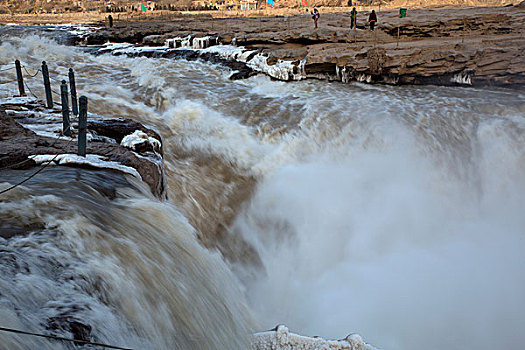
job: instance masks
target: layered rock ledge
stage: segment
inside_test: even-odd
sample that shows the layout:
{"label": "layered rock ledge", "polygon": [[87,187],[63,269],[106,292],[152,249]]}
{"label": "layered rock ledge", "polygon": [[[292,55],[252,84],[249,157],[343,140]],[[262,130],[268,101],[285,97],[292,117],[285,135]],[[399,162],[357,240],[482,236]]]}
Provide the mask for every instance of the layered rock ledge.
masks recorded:
{"label": "layered rock ledge", "polygon": [[166,197],[166,183],[162,155],[162,147],[161,138],[159,134],[130,119],[100,119],[88,121],[88,134],[87,153],[86,157],[77,156],[77,143],[76,122],[72,123],[72,137],[64,136],[62,132],[62,117],[59,110],[47,110],[37,99],[23,98],[0,99],[0,168],[23,169],[37,166],[52,161],[54,165],[63,165],[88,168],[114,169],[120,172],[132,175],[145,182],[150,188],[153,194],[160,198]]}
{"label": "layered rock ledge", "polygon": [[[252,56],[256,55],[270,68],[260,70],[275,78],[283,80],[324,79],[346,83],[353,81],[375,82],[391,84],[425,84],[522,87],[525,83],[525,5],[498,7],[451,8],[408,10],[407,18],[399,18],[397,8],[379,12],[378,28],[372,32],[366,28],[367,13],[359,12],[357,30],[349,30],[349,13],[322,14],[318,29],[314,29],[308,14],[285,17],[207,18],[191,17],[168,22],[159,20],[117,22],[114,28],[100,30],[86,37],[85,44],[102,44],[107,42],[126,43],[154,46],[165,46],[172,39],[174,47],[178,45],[197,50],[214,45],[235,45]],[[241,54],[229,55],[234,60],[244,62],[253,68],[254,64]],[[287,67],[289,74],[281,74],[283,65]]]}

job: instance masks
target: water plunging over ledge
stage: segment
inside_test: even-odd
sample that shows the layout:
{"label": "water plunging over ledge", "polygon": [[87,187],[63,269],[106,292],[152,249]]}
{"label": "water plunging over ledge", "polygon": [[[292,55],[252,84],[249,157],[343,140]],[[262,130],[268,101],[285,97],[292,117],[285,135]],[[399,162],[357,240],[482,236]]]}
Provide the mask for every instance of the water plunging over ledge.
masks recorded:
{"label": "water plunging over ledge", "polygon": [[[40,35],[12,35],[0,43],[0,64],[11,64],[15,55],[28,66],[37,66],[45,59],[55,77],[75,67],[78,89],[90,99],[90,111],[108,117],[130,117],[158,130],[162,135],[170,201],[156,200],[140,183],[115,172],[58,168],[48,169],[22,188],[1,198],[2,256],[1,314],[7,325],[67,336],[87,334],[96,340],[141,349],[249,349],[249,334],[284,323],[295,333],[342,339],[351,331],[360,333],[366,341],[384,349],[492,348],[519,349],[524,339],[519,329],[524,320],[523,235],[525,224],[522,213],[525,195],[525,95],[515,90],[438,87],[399,87],[329,84],[313,81],[286,83],[259,76],[232,82],[227,68],[199,61],[89,54],[79,48],[62,45]],[[70,345],[0,334],[7,348],[66,348]],[[1,171],[0,183],[14,183],[20,171]],[[16,86],[0,85],[0,96],[14,95]],[[41,82],[31,88],[36,95],[43,96]],[[10,72],[0,73],[0,78],[11,78]]]}

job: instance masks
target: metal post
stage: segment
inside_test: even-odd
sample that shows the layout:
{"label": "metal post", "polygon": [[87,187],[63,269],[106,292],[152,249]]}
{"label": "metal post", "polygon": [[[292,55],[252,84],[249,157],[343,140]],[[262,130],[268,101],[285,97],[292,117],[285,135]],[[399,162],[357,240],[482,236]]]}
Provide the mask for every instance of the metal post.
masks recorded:
{"label": "metal post", "polygon": [[43,61],[42,64],[42,71],[44,83],[46,97],[47,105],[48,108],[51,109],[53,108],[53,100],[50,83],[49,77],[49,73],[47,65],[45,61]]}
{"label": "metal post", "polygon": [[78,148],[77,155],[86,157],[86,140],[87,118],[87,107],[88,101],[86,96],[81,96],[79,99],[79,110],[78,133]]}
{"label": "metal post", "polygon": [[16,62],[15,63],[16,71],[18,84],[20,96],[25,96],[25,92],[23,79],[20,62],[18,59],[14,61]]}
{"label": "metal post", "polygon": [[74,72],[72,68],[70,68],[68,73],[69,77],[70,90],[71,94],[72,110],[73,115],[78,115],[78,111],[77,96],[75,80]]}
{"label": "metal post", "polygon": [[69,118],[68,94],[67,89],[67,84],[65,80],[62,80],[61,87],[61,102],[62,106],[63,124],[63,134],[67,136],[71,136],[71,126]]}

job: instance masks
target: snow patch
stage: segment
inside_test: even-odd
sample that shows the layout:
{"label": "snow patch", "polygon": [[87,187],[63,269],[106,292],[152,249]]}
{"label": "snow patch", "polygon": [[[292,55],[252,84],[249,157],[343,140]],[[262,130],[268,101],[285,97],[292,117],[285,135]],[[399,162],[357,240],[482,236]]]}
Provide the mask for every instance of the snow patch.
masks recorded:
{"label": "snow patch", "polygon": [[97,168],[114,169],[132,175],[141,180],[143,180],[137,170],[131,167],[125,166],[117,162],[111,161],[107,161],[105,157],[99,155],[89,154],[85,157],[73,154],[61,154],[57,156],[53,154],[49,155],[32,155],[27,158],[33,159],[37,164],[48,163],[52,161],[51,165],[68,165],[72,164],[83,165],[88,165]]}
{"label": "snow patch", "polygon": [[25,96],[21,96],[23,97],[13,97],[1,98],[0,101],[0,105],[9,104],[17,105],[22,104],[29,104],[33,103],[38,102],[38,99],[33,97]]}
{"label": "snow patch", "polygon": [[97,51],[101,53],[106,52],[112,52],[118,50],[129,48],[133,47],[135,45],[128,43],[106,43]]}
{"label": "snow patch", "polygon": [[[56,124],[41,124],[25,123],[21,123],[23,126],[32,131],[36,134],[40,136],[47,137],[54,139],[59,139],[68,140],[72,138],[72,137],[62,135],[62,125]],[[73,130],[73,126],[71,126],[71,130]]]}
{"label": "snow patch", "polygon": [[144,132],[140,130],[135,130],[133,133],[124,137],[121,142],[121,145],[136,151],[138,146],[145,143],[149,143],[153,148],[156,151],[160,150],[161,146],[161,142],[155,138],[149,136]]}
{"label": "snow patch", "polygon": [[70,23],[66,24],[57,24],[56,27],[59,30],[66,31],[71,34],[82,38],[86,37],[88,34],[93,33],[100,28],[98,27],[100,26],[95,26],[87,24],[81,24]]}

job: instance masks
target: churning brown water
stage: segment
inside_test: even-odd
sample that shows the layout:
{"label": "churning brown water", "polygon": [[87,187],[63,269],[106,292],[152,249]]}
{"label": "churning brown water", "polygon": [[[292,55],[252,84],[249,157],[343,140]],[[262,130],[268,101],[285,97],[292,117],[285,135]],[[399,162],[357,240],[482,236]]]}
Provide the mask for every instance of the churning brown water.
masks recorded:
{"label": "churning brown water", "polygon": [[[163,202],[153,198],[143,186],[114,172],[67,169],[48,169],[25,186],[0,198],[2,230],[13,237],[1,241],[0,321],[5,326],[71,337],[73,325],[99,341],[141,349],[248,349],[249,333],[284,323],[298,333],[340,338],[351,332],[360,332],[366,341],[384,349],[519,349],[525,340],[520,328],[525,321],[525,254],[525,96],[521,91],[440,87],[398,87],[332,84],[314,81],[283,83],[259,75],[243,81],[230,81],[228,70],[202,62],[89,54],[36,35],[9,35],[0,44],[0,64],[10,63],[16,57],[31,67],[47,61],[53,74],[65,76],[68,67],[76,69],[78,90],[89,98],[91,112],[110,117],[130,117],[156,128],[163,136],[170,200]],[[0,333],[0,340],[8,349],[53,348],[72,346]],[[14,183],[23,173],[12,171],[0,173],[2,183]],[[13,94],[16,87],[0,86],[2,96]],[[40,81],[31,89],[43,97]]]}

